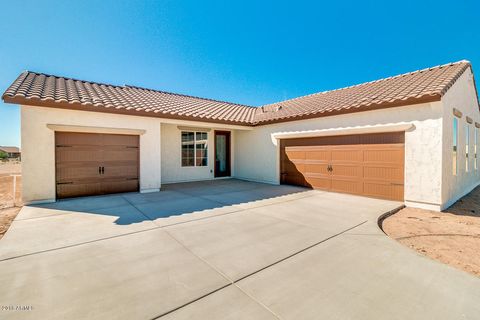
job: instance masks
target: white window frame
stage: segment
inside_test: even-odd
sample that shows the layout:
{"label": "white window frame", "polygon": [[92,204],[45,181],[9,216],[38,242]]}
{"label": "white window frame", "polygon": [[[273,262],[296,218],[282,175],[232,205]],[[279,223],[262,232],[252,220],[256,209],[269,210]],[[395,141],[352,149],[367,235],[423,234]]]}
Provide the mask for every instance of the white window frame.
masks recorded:
{"label": "white window frame", "polygon": [[458,122],[457,118],[453,117],[452,130],[453,133],[452,138],[453,138],[452,145],[452,171],[453,175],[457,175],[458,173]]}
{"label": "white window frame", "polygon": [[469,151],[470,143],[469,131],[469,126],[467,123],[465,126],[465,172],[469,172]]}
{"label": "white window frame", "polygon": [[476,126],[474,129],[474,169],[475,171],[478,170],[478,160],[477,156],[478,142],[478,129]]}
{"label": "white window frame", "polygon": [[[181,167],[208,167],[208,136],[208,132],[204,131],[182,130],[181,129],[180,138],[181,158],[180,156]],[[193,165],[184,165],[183,162],[182,139],[182,135],[185,133],[193,133],[193,138],[194,136],[193,142],[194,146],[193,151],[194,151],[193,160]],[[205,159],[206,157],[206,161],[205,165],[197,165],[197,140],[197,133],[201,133],[206,135],[206,154]]]}

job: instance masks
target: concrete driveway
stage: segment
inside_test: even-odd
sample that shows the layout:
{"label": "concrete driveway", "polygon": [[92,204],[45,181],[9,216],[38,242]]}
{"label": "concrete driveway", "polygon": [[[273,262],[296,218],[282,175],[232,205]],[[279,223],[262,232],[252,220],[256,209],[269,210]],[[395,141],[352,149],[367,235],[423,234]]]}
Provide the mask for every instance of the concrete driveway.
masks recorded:
{"label": "concrete driveway", "polygon": [[377,225],[377,217],[399,207],[399,203],[287,186],[274,186],[236,180],[218,180],[209,182],[168,185],[161,193],[141,194],[136,193],[68,200],[49,205],[24,207],[0,244],[0,319],[196,319],[477,319],[480,312],[480,279],[419,255],[384,235]]}

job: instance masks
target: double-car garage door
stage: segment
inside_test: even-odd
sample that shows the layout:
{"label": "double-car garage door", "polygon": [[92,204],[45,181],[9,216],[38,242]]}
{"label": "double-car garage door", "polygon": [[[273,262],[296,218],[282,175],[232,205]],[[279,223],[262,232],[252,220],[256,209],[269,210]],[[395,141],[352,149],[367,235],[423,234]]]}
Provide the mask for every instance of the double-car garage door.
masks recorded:
{"label": "double-car garage door", "polygon": [[56,188],[57,198],[61,198],[112,193],[137,191],[139,186],[139,136],[133,135],[105,134],[87,133],[55,132]]}
{"label": "double-car garage door", "polygon": [[281,163],[280,168],[281,182],[285,184],[293,184],[331,191],[355,194],[393,200],[403,200],[404,194],[404,133],[400,132],[389,133],[337,136],[291,139],[281,139]]}

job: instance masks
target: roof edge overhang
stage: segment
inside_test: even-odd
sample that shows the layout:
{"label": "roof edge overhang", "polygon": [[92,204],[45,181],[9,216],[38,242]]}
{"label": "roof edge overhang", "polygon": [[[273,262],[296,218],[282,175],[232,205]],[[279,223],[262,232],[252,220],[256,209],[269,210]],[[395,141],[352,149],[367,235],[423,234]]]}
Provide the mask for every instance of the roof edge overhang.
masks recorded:
{"label": "roof edge overhang", "polygon": [[429,103],[441,101],[442,94],[438,93],[438,94],[429,95],[418,98],[410,98],[403,100],[397,100],[390,102],[384,102],[367,106],[362,106],[347,108],[321,112],[322,111],[318,112],[309,114],[299,115],[262,121],[255,122],[255,126],[265,125],[286,122],[295,121],[340,115],[361,112],[376,110],[399,107],[404,107],[419,104]]}
{"label": "roof edge overhang", "polygon": [[184,115],[179,115],[157,112],[159,113],[145,111],[129,110],[122,108],[107,108],[103,106],[86,105],[79,103],[57,102],[35,98],[28,99],[21,97],[12,97],[5,95],[2,97],[4,102],[14,104],[41,107],[55,108],[67,110],[71,110],[97,112],[105,113],[126,115],[146,117],[162,118],[166,119],[213,123],[218,124],[233,125],[251,128],[255,126],[259,126],[285,122],[298,121],[317,118],[369,111],[398,107],[404,107],[417,104],[436,102],[441,100],[442,94],[435,94],[416,98],[412,98],[387,102],[366,106],[361,106],[354,108],[342,109],[281,118],[257,122],[241,122],[213,119]]}
{"label": "roof edge overhang", "polygon": [[209,123],[230,125],[248,127],[252,127],[254,123],[248,122],[232,121],[215,119],[183,115],[178,115],[159,112],[138,110],[112,107],[110,108],[103,106],[87,105],[79,103],[57,102],[35,98],[12,97],[4,94],[2,97],[5,103],[39,107],[58,108],[58,109],[95,112],[125,115],[145,117],[161,118],[166,119],[199,122],[205,122]]}

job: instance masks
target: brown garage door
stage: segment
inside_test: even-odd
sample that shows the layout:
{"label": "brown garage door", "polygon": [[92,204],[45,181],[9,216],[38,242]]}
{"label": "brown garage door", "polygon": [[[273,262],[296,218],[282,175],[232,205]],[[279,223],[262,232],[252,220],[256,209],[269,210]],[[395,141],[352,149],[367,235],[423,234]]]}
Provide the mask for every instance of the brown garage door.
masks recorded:
{"label": "brown garage door", "polygon": [[55,136],[56,170],[56,190],[58,198],[136,191],[138,190],[139,182],[139,137],[132,135],[102,134],[84,133],[56,132]]}
{"label": "brown garage door", "polygon": [[325,137],[292,139],[285,139],[281,141],[281,182],[285,184],[291,184],[338,192],[349,193],[394,200],[403,200],[404,192],[404,132],[399,133],[390,133]]}

